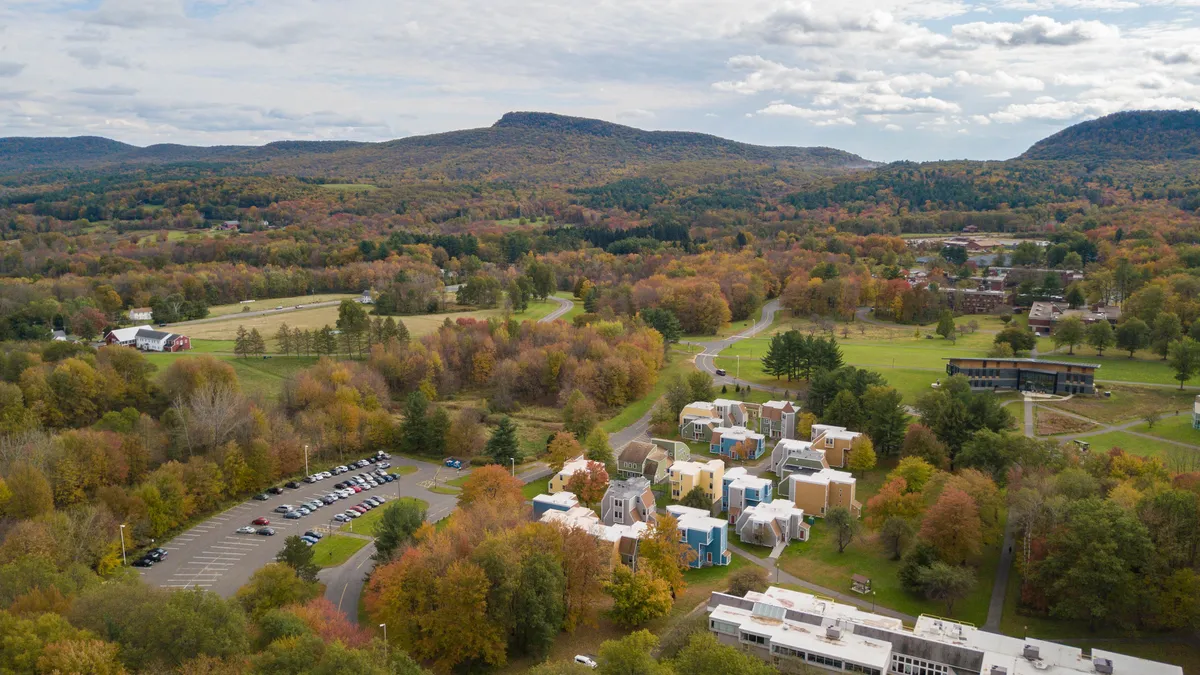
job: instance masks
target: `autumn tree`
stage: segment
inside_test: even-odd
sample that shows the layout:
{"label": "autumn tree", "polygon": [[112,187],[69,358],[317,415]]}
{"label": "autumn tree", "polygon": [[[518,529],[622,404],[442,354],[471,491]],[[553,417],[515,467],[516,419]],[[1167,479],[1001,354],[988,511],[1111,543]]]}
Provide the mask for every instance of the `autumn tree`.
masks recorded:
{"label": "autumn tree", "polygon": [[570,633],[583,621],[588,620],[603,595],[605,581],[609,578],[611,550],[604,548],[601,541],[582,528],[565,528],[562,534],[562,562],[566,585],[564,627]]}
{"label": "autumn tree", "polygon": [[581,391],[577,389],[572,389],[563,406],[563,420],[565,429],[574,434],[576,438],[586,439],[598,422],[598,414],[594,403]]}
{"label": "autumn tree", "polygon": [[924,499],[920,493],[908,491],[906,479],[901,476],[894,476],[889,475],[888,480],[876,494],[866,502],[866,525],[874,530],[880,530],[885,522],[893,518],[909,520],[917,518],[924,509]]}
{"label": "autumn tree", "polygon": [[604,590],[612,599],[611,615],[614,621],[620,625],[628,627],[635,627],[668,614],[673,604],[673,597],[670,583],[647,570],[640,570],[636,573],[624,565],[616,565],[613,569],[611,581],[605,585]]}
{"label": "autumn tree", "polygon": [[511,499],[524,501],[522,490],[524,486],[519,479],[511,475],[509,471],[499,465],[493,464],[474,469],[464,483],[457,501],[460,508],[485,500],[491,501]]}
{"label": "autumn tree", "polygon": [[864,435],[859,435],[852,443],[848,460],[848,468],[853,472],[857,472],[861,477],[876,466],[877,459],[873,444],[868,436]]}
{"label": "autumn tree", "polygon": [[893,560],[899,560],[906,549],[913,539],[917,532],[917,527],[912,519],[898,516],[894,516],[886,519],[879,528],[879,539],[887,549],[891,551]]}
{"label": "autumn tree", "polygon": [[659,516],[649,530],[642,536],[639,546],[639,565],[650,571],[658,578],[667,582],[671,592],[671,597],[675,597],[686,588],[683,572],[697,559],[697,552],[686,543],[679,540],[678,522],[674,516],[666,514]]}
{"label": "autumn tree", "polygon": [[552,437],[547,449],[546,461],[553,472],[558,473],[568,461],[583,456],[583,449],[573,433],[564,430],[555,433]]}
{"label": "autumn tree", "polygon": [[303,579],[287,563],[270,563],[260,568],[253,573],[249,581],[238,590],[235,597],[248,614],[256,618],[260,617],[271,610],[304,602],[319,595],[319,585],[313,581]]}
{"label": "autumn tree", "polygon": [[54,507],[53,492],[49,482],[40,470],[27,462],[18,462],[11,467],[6,480],[10,494],[6,510],[7,515],[16,520],[31,519],[51,511]]}
{"label": "autumn tree", "polygon": [[608,467],[615,469],[615,461],[607,432],[597,426],[590,432],[585,440],[585,447],[587,459],[601,463]]}
{"label": "autumn tree", "polygon": [[692,636],[688,643],[677,655],[673,662],[675,672],[691,675],[775,675],[780,672],[775,667],[754,655],[720,643],[714,635],[706,631]]}
{"label": "autumn tree", "polygon": [[743,598],[749,591],[761,592],[765,591],[769,585],[767,571],[761,567],[756,565],[738,569],[729,576],[729,593]]}
{"label": "autumn tree", "polygon": [[952,615],[954,605],[957,601],[967,597],[974,588],[976,583],[975,573],[969,568],[951,565],[941,561],[936,561],[929,566],[921,569],[919,573],[919,582],[923,586],[925,595],[931,600],[945,603],[946,615]]}
{"label": "autumn tree", "polygon": [[949,469],[949,453],[946,447],[929,428],[919,423],[909,425],[901,447],[901,453],[905,458],[910,457],[919,458],[929,465],[941,469]]}
{"label": "autumn tree", "polygon": [[829,509],[824,516],[826,524],[834,534],[837,544],[839,553],[844,552],[845,548],[849,545],[861,530],[861,524],[847,508],[840,506],[836,506]]}
{"label": "autumn tree", "polygon": [[609,476],[603,464],[593,461],[588,461],[585,469],[574,473],[567,481],[566,490],[576,495],[581,503],[589,507],[599,503],[607,489],[609,482]]}
{"label": "autumn tree", "polygon": [[967,493],[955,487],[947,487],[933,506],[929,508],[921,524],[920,537],[935,547],[942,559],[956,564],[966,562],[969,558],[978,555],[982,547],[982,527],[976,503]]}

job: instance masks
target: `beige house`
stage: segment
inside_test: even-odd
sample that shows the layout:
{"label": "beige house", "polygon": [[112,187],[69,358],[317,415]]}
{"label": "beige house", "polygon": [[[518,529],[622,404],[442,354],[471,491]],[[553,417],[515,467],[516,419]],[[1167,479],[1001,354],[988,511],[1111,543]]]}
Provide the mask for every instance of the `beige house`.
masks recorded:
{"label": "beige house", "polygon": [[827,465],[833,467],[845,467],[852,444],[861,434],[839,426],[819,424],[813,424],[810,439],[812,446],[825,452]]}
{"label": "beige house", "polygon": [[671,465],[669,472],[672,499],[680,500],[694,488],[700,486],[708,497],[710,503],[719,501],[722,497],[725,464],[720,460],[714,459],[703,463],[695,461],[677,462]]}
{"label": "beige house", "polygon": [[588,464],[588,460],[581,455],[565,463],[562,469],[549,480],[548,491],[551,495],[561,492],[567,489],[567,484],[573,475],[578,472],[586,472]]}
{"label": "beige house", "polygon": [[856,480],[852,474],[834,469],[825,468],[818,471],[801,471],[790,475],[786,480],[787,492],[796,507],[811,515],[824,517],[829,509],[840,506],[846,508],[856,517],[861,516],[861,505],[856,498]]}

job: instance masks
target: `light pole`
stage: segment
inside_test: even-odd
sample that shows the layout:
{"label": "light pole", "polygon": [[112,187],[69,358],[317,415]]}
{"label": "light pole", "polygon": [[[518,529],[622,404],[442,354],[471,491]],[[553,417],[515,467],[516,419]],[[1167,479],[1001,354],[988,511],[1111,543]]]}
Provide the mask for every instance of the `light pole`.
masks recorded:
{"label": "light pole", "polygon": [[305,455],[305,469],[306,475],[310,475],[309,470],[308,453],[309,447],[306,443],[304,447]]}
{"label": "light pole", "polygon": [[378,625],[383,629],[384,639],[385,660],[387,657],[388,646],[387,637],[387,627],[386,623],[382,623]]}
{"label": "light pole", "polygon": [[510,457],[510,461],[512,464],[512,474],[515,478],[515,458]]}
{"label": "light pole", "polygon": [[123,534],[126,526],[123,522],[120,526],[120,534],[122,550],[123,565],[127,566],[127,561],[125,545]]}

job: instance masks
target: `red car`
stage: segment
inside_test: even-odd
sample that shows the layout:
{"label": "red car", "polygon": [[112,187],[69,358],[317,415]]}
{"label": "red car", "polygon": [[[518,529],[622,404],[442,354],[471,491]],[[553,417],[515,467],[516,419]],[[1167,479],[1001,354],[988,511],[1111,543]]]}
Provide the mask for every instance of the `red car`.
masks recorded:
{"label": "red car", "polygon": [[350,509],[358,512],[361,514],[365,514],[367,511],[367,509],[361,506],[358,505],[350,507]]}
{"label": "red car", "polygon": [[270,521],[264,517],[260,517],[251,522],[252,524],[262,526],[269,525]]}
{"label": "red car", "polygon": [[355,493],[359,493],[362,492],[362,488],[356,485],[351,487]]}

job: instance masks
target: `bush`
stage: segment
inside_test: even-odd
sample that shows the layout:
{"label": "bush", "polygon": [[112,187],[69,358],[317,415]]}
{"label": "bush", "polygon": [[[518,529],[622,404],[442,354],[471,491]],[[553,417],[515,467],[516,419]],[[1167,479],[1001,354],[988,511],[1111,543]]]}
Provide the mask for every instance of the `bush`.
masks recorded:
{"label": "bush", "polygon": [[744,597],[749,591],[762,592],[768,588],[768,574],[766,570],[756,565],[736,570],[729,578],[729,594]]}

